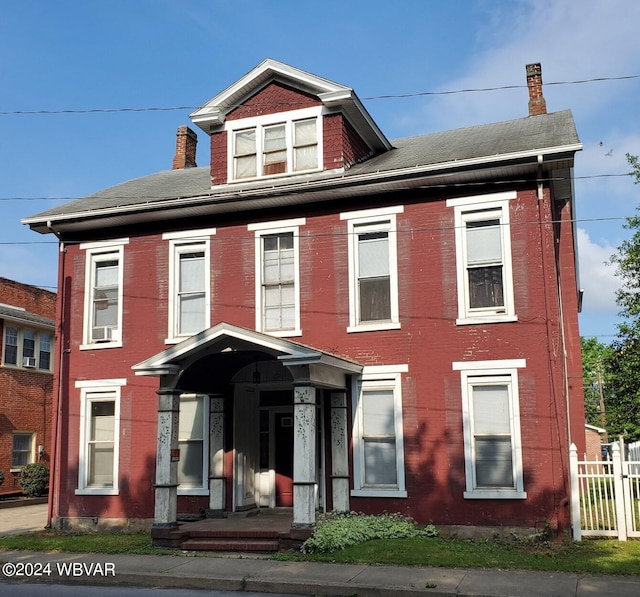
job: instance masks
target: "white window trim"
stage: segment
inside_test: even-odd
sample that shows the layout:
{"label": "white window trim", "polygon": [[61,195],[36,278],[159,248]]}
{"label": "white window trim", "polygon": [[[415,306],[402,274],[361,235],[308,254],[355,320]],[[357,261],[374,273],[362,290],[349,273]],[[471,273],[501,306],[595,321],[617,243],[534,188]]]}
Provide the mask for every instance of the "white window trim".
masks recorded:
{"label": "white window trim", "polygon": [[181,487],[179,484],[177,490],[178,495],[183,495],[204,496],[209,495],[209,429],[210,407],[210,400],[208,395],[183,394],[180,399],[201,396],[203,400],[203,438],[202,442],[203,446],[203,466],[202,475],[203,483],[202,487]]}
{"label": "white window trim", "polygon": [[[349,325],[347,329],[347,333],[397,329],[401,328],[399,313],[398,268],[396,215],[404,212],[404,206],[395,206],[393,207],[347,212],[340,213],[340,220],[347,220],[348,250],[349,302]],[[381,229],[388,231],[389,250],[390,296],[391,319],[387,321],[359,323],[359,299],[357,283],[357,237],[356,228],[379,224]]]}
{"label": "white window trim", "polygon": [[[130,242],[128,238],[119,239],[101,242],[81,243],[79,249],[86,250],[85,261],[85,282],[83,328],[83,342],[80,346],[79,350],[90,350],[123,347],[123,324],[124,246]],[[118,293],[118,331],[117,338],[108,342],[91,342],[92,322],[92,287],[93,281],[92,276],[94,259],[101,254],[117,254],[119,267]]]}
{"label": "white window trim", "polygon": [[[300,280],[299,257],[299,245],[300,227],[306,225],[306,217],[288,220],[254,223],[248,224],[247,230],[255,233],[255,329],[275,337],[297,337],[302,335],[300,307]],[[293,330],[267,331],[263,329],[262,271],[262,236],[280,233],[293,233],[294,253],[294,268],[295,276],[294,299],[295,303],[294,312],[294,326]]]}
{"label": "white window trim", "polygon": [[[78,465],[78,487],[75,491],[75,495],[119,495],[119,452],[120,436],[119,432],[121,387],[126,386],[126,379],[104,379],[102,380],[86,380],[76,381],[75,387],[80,390],[80,439]],[[113,477],[114,481],[112,487],[87,487],[87,460],[88,456],[87,451],[88,426],[90,421],[89,409],[93,401],[104,401],[106,397],[115,401],[114,414],[114,464]],[[95,398],[91,397],[95,394],[99,394]]]}
{"label": "white window trim", "polygon": [[[466,490],[463,495],[465,499],[527,499],[527,494],[524,487],[519,399],[518,369],[526,368],[526,359],[521,359],[468,362],[452,362],[452,369],[460,372],[461,382],[465,467]],[[475,482],[474,450],[470,386],[470,379],[480,377],[493,378],[497,377],[510,378],[511,435],[512,443],[514,483],[515,487],[511,489],[480,489],[474,488]]]}
{"label": "white window trim", "polygon": [[[397,364],[399,365],[364,366],[360,379],[354,380],[352,390],[354,399],[353,418],[353,450],[354,472],[354,488],[351,492],[351,497],[386,497],[407,498],[405,479],[402,398],[402,373],[408,372],[408,364]],[[361,396],[363,387],[368,382],[386,382],[385,386],[393,390],[394,402],[394,420],[396,444],[397,487],[388,489],[380,488],[367,488],[364,484],[364,448],[362,440],[362,403]]]}
{"label": "white window trim", "polygon": [[27,464],[31,464],[36,462],[35,446],[36,434],[35,432],[29,431],[12,430],[11,435],[11,440],[12,444],[10,456],[11,460],[10,472],[20,472],[25,465],[17,466],[18,467],[13,466],[13,457],[14,453],[13,444],[13,439],[15,435],[30,435],[30,440],[29,459]]}
{"label": "white window trim", "polygon": [[209,229],[163,233],[162,240],[169,240],[169,279],[168,302],[168,334],[164,344],[175,344],[192,335],[190,334],[177,334],[177,315],[176,311],[177,305],[176,299],[177,269],[179,261],[177,257],[182,248],[192,245],[202,245],[205,255],[205,325],[204,330],[211,326],[211,266],[210,237],[216,234],[216,228]]}
{"label": "white window trim", "polygon": [[[55,330],[31,327],[23,327],[8,320],[4,320],[4,327],[2,339],[2,367],[52,374],[54,365]],[[24,332],[28,330],[35,333],[34,357],[36,362],[35,367],[28,367],[24,365]],[[6,352],[6,335],[8,328],[13,328],[17,329],[17,349],[16,364],[6,362],[5,358]],[[40,364],[40,342],[43,335],[50,335],[50,364],[49,368],[43,368]]]}
{"label": "white window trim", "polygon": [[[276,178],[297,175],[304,175],[322,170],[323,166],[323,106],[312,107],[235,120],[229,120],[225,122],[224,130],[227,131],[227,183],[242,183],[265,178]],[[318,163],[317,168],[298,171],[293,171],[290,167],[292,163],[293,140],[292,123],[299,120],[311,119],[316,117],[317,147],[317,155]],[[262,175],[262,150],[263,138],[262,131],[264,127],[280,123],[285,124],[287,144],[287,172],[269,175]],[[256,129],[256,162],[257,176],[237,179],[234,176],[234,154],[235,132],[252,128]]]}
{"label": "white window trim", "polygon": [[[514,296],[514,286],[511,245],[509,201],[517,198],[517,194],[514,190],[506,192],[450,199],[446,201],[446,206],[454,208],[454,218],[456,253],[456,260],[458,299],[458,317],[455,324],[460,325],[512,322],[518,321],[515,311]],[[501,234],[503,258],[503,286],[504,312],[497,312],[493,313],[487,310],[474,313],[468,307],[469,297],[466,267],[466,248],[465,221],[470,220],[482,220],[483,211],[500,211]]]}

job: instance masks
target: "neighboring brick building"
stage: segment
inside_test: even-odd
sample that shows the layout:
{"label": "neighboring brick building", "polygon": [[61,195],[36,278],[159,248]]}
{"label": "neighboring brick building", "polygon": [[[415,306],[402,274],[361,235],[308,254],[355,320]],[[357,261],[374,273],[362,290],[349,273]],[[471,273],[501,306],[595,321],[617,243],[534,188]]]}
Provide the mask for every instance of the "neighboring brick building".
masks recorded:
{"label": "neighboring brick building", "polygon": [[24,464],[41,461],[48,464],[51,438],[51,413],[54,361],[54,330],[56,303],[56,293],[0,277],[0,328],[2,335],[0,378],[0,469],[4,474],[4,482],[0,487],[0,494],[20,492],[19,473]]}
{"label": "neighboring brick building", "polygon": [[39,234],[55,233],[61,242],[60,305],[59,435],[51,506],[54,525],[136,523],[152,525],[155,538],[178,524],[178,513],[221,512],[292,506],[294,527],[310,528],[318,510],[396,511],[440,525],[509,526],[563,525],[567,519],[569,445],[585,450],[572,175],[574,155],[581,147],[570,111],[545,113],[539,64],[527,67],[531,114],[516,120],[388,141],[351,89],[269,59],[190,115],[210,140],[211,164],[196,167],[196,135],[188,127],[179,127],[174,168],[128,182],[23,220]]}

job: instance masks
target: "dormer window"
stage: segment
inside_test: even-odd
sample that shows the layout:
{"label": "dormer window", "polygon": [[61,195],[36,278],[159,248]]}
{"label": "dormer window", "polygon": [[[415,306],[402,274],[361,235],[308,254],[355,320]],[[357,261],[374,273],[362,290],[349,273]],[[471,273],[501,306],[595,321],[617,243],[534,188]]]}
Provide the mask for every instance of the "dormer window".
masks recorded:
{"label": "dormer window", "polygon": [[[321,168],[320,132],[321,120],[317,108],[309,118],[310,110],[301,110],[294,114],[286,114],[292,118],[284,120],[282,113],[238,121],[231,121],[232,130],[230,135],[232,162],[230,170],[232,181],[246,180],[261,177],[283,175],[317,170]],[[290,116],[302,116],[297,119]]]}

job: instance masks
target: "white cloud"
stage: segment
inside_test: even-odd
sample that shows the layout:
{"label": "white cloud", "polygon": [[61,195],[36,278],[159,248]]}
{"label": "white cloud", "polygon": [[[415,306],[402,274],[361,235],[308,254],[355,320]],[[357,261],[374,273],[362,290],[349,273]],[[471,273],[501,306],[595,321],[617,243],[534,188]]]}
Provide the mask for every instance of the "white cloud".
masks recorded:
{"label": "white cloud", "polygon": [[[526,84],[525,65],[534,62],[542,63],[543,83],[580,80],[638,74],[637,66],[640,61],[640,38],[637,34],[637,24],[640,20],[640,3],[635,0],[579,0],[523,0],[519,2],[486,3],[489,24],[480,31],[470,60],[464,67],[465,74],[448,80],[441,85],[441,90],[455,90]],[[427,132],[498,121],[525,116],[528,112],[528,94],[526,88],[489,92],[467,93],[431,97],[423,107],[422,111],[412,118],[405,112],[401,123],[403,127],[417,126]],[[640,80],[629,80],[567,85],[546,85],[544,91],[549,112],[571,108],[579,123],[582,118],[604,118],[608,115],[616,116],[609,103],[620,98],[637,96]],[[430,89],[429,81],[422,81],[421,85]]]}
{"label": "white cloud", "polygon": [[607,243],[599,244],[593,241],[584,229],[578,227],[577,234],[581,286],[584,291],[583,304],[583,313],[590,314],[601,312],[616,314],[619,310],[615,302],[615,292],[620,286],[620,281],[615,275],[615,267],[607,264],[611,255],[616,252],[616,248]]}

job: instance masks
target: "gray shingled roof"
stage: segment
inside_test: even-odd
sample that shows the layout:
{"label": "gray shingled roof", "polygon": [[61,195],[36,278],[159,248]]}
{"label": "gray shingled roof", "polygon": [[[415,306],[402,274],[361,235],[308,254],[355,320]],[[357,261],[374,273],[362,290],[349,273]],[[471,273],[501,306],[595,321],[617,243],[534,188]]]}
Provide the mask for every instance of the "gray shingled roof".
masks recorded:
{"label": "gray shingled roof", "polygon": [[23,310],[4,305],[0,305],[0,319],[4,319],[21,322],[47,328],[54,328],[55,324],[54,320]]}
{"label": "gray shingled roof", "polygon": [[348,186],[372,175],[400,177],[417,168],[427,174],[432,168],[435,172],[441,164],[453,170],[471,162],[479,166],[496,162],[500,159],[511,160],[540,153],[553,154],[572,153],[581,148],[571,111],[566,111],[399,139],[392,142],[394,149],[374,157],[343,172],[329,171],[314,174],[240,183],[225,184],[211,187],[209,167],[164,171],[126,182],[24,219],[23,223],[45,232],[43,223],[65,216],[81,217],[133,206],[141,208],[161,207],[164,202],[170,202],[175,206],[175,199],[204,196],[219,201],[233,201],[244,194],[254,196],[280,189],[288,193],[306,190],[312,185],[327,183],[334,189],[340,185]]}

